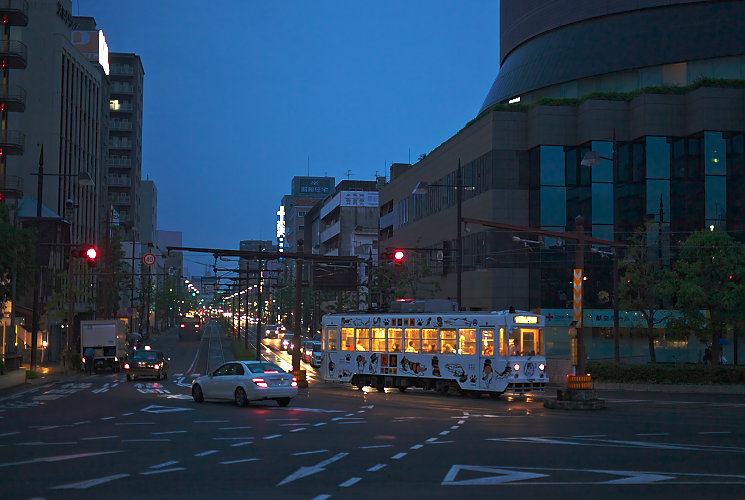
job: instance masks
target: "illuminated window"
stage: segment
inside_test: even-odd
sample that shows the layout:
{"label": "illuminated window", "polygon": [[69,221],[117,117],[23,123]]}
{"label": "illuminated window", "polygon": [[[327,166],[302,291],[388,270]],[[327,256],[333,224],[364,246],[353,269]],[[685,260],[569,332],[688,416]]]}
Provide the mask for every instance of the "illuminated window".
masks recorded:
{"label": "illuminated window", "polygon": [[439,351],[443,354],[455,354],[457,346],[457,338],[455,329],[441,329],[440,332],[441,350]]}
{"label": "illuminated window", "polygon": [[386,351],[386,332],[385,328],[372,328],[372,351]]}
{"label": "illuminated window", "polygon": [[363,329],[356,329],[356,345],[355,349],[358,351],[370,351],[370,329],[365,328]]}
{"label": "illuminated window", "polygon": [[522,355],[532,356],[533,355],[540,355],[539,330],[535,329],[521,329],[522,345]]}
{"label": "illuminated window", "polygon": [[421,341],[421,330],[418,328],[406,328],[405,331],[405,338],[404,343],[406,352],[417,353],[420,351]]}
{"label": "illuminated window", "polygon": [[113,99],[111,100],[110,101],[110,110],[116,111],[120,109],[120,107],[121,107],[119,102],[117,99]]}
{"label": "illuminated window", "polygon": [[435,354],[439,351],[438,329],[422,329],[423,343],[423,347],[422,351],[426,353],[430,353]]}
{"label": "illuminated window", "polygon": [[401,352],[401,348],[403,340],[403,330],[400,328],[388,328],[388,351],[393,352]]}
{"label": "illuminated window", "polygon": [[494,330],[482,330],[482,355],[489,356],[494,356]]}
{"label": "illuminated window", "polygon": [[508,356],[508,346],[507,342],[508,340],[505,334],[505,329],[500,327],[499,332],[499,350],[500,356]]}
{"label": "illuminated window", "polygon": [[463,354],[476,354],[476,329],[459,329],[458,353]]}
{"label": "illuminated window", "polygon": [[342,347],[343,350],[348,351],[354,350],[354,328],[342,328],[342,340],[343,338]]}
{"label": "illuminated window", "polygon": [[335,351],[338,349],[338,330],[334,328],[335,329],[327,329],[327,337],[326,350]]}

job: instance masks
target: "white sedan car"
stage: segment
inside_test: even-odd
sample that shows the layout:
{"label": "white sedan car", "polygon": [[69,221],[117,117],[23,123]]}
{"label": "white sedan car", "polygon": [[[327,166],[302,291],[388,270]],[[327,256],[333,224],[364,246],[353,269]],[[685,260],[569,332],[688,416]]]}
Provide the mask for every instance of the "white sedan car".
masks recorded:
{"label": "white sedan car", "polygon": [[250,401],[267,400],[274,400],[281,406],[287,406],[292,398],[297,395],[297,379],[291,374],[286,372],[274,363],[263,361],[236,361],[223,364],[210,374],[199,377],[192,382],[192,396],[197,403],[206,400],[233,400],[239,406],[246,406]]}

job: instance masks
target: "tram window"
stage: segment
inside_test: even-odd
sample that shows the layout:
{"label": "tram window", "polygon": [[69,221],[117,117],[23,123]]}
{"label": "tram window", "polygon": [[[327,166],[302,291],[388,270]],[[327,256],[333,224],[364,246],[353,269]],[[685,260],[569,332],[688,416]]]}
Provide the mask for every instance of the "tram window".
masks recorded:
{"label": "tram window", "polygon": [[386,351],[386,332],[385,328],[372,328],[372,351]]}
{"label": "tram window", "polygon": [[521,329],[522,345],[522,355],[532,356],[533,355],[540,354],[537,342],[538,331],[533,329]]}
{"label": "tram window", "polygon": [[354,328],[342,328],[342,350],[348,351],[354,350]]}
{"label": "tram window", "polygon": [[457,344],[456,329],[440,329],[441,353],[444,354],[455,354]]}
{"label": "tram window", "polygon": [[520,329],[515,329],[510,332],[509,339],[508,352],[510,356],[519,356],[522,352],[521,346]]}
{"label": "tram window", "polygon": [[489,356],[494,356],[494,330],[481,330],[482,338],[482,355]]}
{"label": "tram window", "polygon": [[356,331],[356,342],[355,349],[358,351],[370,351],[370,329],[366,328],[362,329],[358,328]]}
{"label": "tram window", "polygon": [[508,356],[508,339],[505,332],[505,328],[499,328],[499,352],[500,356]]}
{"label": "tram window", "polygon": [[404,341],[405,345],[405,352],[416,353],[420,352],[421,338],[421,330],[418,328],[406,328],[405,331],[405,337]]}
{"label": "tram window", "polygon": [[439,352],[438,345],[438,329],[422,329],[422,337],[423,347],[422,352],[435,354]]}
{"label": "tram window", "polygon": [[334,328],[335,329],[327,329],[327,350],[332,351],[336,351],[338,348],[338,330]]}
{"label": "tram window", "polygon": [[476,354],[476,329],[460,329],[459,332],[458,353],[462,354]]}
{"label": "tram window", "polygon": [[402,338],[403,334],[403,329],[399,328],[388,328],[388,352],[401,352],[401,348],[403,340]]}

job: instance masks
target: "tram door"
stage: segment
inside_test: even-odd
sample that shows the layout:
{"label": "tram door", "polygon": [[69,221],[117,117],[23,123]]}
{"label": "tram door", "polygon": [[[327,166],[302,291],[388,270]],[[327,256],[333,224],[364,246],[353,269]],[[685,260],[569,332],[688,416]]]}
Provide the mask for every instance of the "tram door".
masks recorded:
{"label": "tram door", "polygon": [[492,328],[480,330],[479,354],[478,375],[479,381],[478,385],[480,389],[489,389],[494,386],[495,378],[495,361],[500,358],[494,356],[499,352],[498,339],[495,338],[495,330]]}

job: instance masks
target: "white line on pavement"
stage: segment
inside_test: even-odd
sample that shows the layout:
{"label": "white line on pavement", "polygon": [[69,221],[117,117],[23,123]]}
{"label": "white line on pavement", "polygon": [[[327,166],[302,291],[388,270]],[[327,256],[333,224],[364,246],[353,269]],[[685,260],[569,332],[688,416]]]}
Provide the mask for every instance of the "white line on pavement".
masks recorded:
{"label": "white line on pavement", "polygon": [[194,420],[193,423],[225,423],[229,422],[229,420]]}
{"label": "white line on pavement", "polygon": [[153,425],[156,423],[154,422],[122,422],[118,423],[113,424],[115,425]]}
{"label": "white line on pavement", "polygon": [[140,472],[141,475],[150,475],[177,471],[186,470],[184,467],[175,467],[177,468],[164,469],[154,470],[150,471]]}
{"label": "white line on pavement", "polygon": [[245,429],[249,429],[252,427],[250,426],[238,426],[236,427],[224,427],[217,429],[220,430],[228,430]]}
{"label": "white line on pavement", "polygon": [[150,469],[159,469],[170,465],[174,465],[178,463],[178,461],[169,461],[150,466]]}
{"label": "white line on pavement", "polygon": [[109,439],[118,438],[121,436],[115,435],[111,435],[107,436],[101,436],[89,437],[81,438],[81,440],[94,440]]}
{"label": "white line on pavement", "polygon": [[153,432],[150,434],[157,435],[177,434],[179,433],[186,433],[189,431],[185,430],[178,430],[174,431],[169,431]]}
{"label": "white line on pavement", "polygon": [[232,444],[231,447],[238,447],[247,445],[252,444],[254,444],[254,441],[244,441],[244,442]]}
{"label": "white line on pavement", "polygon": [[219,452],[219,450],[208,450],[206,451],[194,454],[194,456],[199,457],[210,455]]}
{"label": "white line on pavement", "polygon": [[392,456],[391,459],[393,459],[397,460],[402,458],[408,454],[406,452],[402,452]]}
{"label": "white line on pavement", "polygon": [[306,427],[301,427],[294,429],[290,430],[290,432],[296,432],[303,431],[307,429]]}
{"label": "white line on pavement", "polygon": [[358,448],[363,449],[369,449],[384,448],[391,447],[394,445],[389,445],[375,445],[361,446]]}
{"label": "white line on pavement", "polygon": [[353,477],[338,485],[340,487],[349,487],[355,484],[361,480],[363,478],[359,477]]}
{"label": "white line on pavement", "polygon": [[245,462],[256,461],[261,460],[257,458],[249,458],[247,459],[243,459],[227,461],[220,462],[220,464],[226,465],[229,464],[241,463]]}
{"label": "white line on pavement", "polygon": [[292,453],[292,455],[297,456],[313,454],[328,452],[328,450],[327,449],[323,449],[321,450],[315,450],[311,451],[301,452]]}
{"label": "white line on pavement", "polygon": [[73,483],[51,487],[49,489],[84,489],[118,479],[128,477],[131,475],[125,473],[123,474],[117,474],[109,476]]}
{"label": "white line on pavement", "polygon": [[164,439],[123,439],[122,442],[169,442],[172,440],[163,438]]}
{"label": "white line on pavement", "polygon": [[283,436],[280,434],[274,434],[276,435],[272,435],[264,437],[263,439],[267,440],[277,438]]}
{"label": "white line on pavement", "polygon": [[387,464],[378,464],[376,465],[371,467],[366,470],[369,472],[375,472],[387,466]]}
{"label": "white line on pavement", "polygon": [[423,447],[423,445],[419,444],[417,444],[412,446],[411,445],[410,449],[419,449]]}

